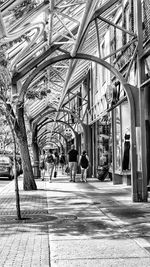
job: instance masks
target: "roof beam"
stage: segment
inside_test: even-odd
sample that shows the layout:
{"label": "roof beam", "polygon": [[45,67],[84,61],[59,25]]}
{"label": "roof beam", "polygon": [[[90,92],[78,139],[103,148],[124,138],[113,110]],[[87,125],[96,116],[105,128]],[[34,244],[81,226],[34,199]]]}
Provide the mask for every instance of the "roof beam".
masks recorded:
{"label": "roof beam", "polygon": [[6,35],[6,30],[5,26],[3,22],[3,19],[0,11],[0,39],[6,36],[7,34]]}
{"label": "roof beam", "polygon": [[136,33],[135,35],[134,33],[129,31],[124,28],[121,27],[115,23],[114,23],[107,19],[99,15],[98,18],[99,19],[105,22],[110,25],[111,25],[120,30],[134,37],[136,37]]}
{"label": "roof beam", "polygon": [[9,11],[10,5],[12,9],[13,8],[22,3],[24,0],[19,0],[15,1],[13,0],[9,0],[11,1],[6,1],[6,3],[2,4],[1,8],[0,6],[0,11],[3,12],[6,10],[8,13]]}
{"label": "roof beam", "polygon": [[[22,78],[36,67],[46,59],[59,48],[61,47],[61,44],[56,44],[58,45],[53,45],[41,55],[36,59],[19,72],[15,72],[12,78],[12,82],[15,84],[18,80]],[[75,35],[77,32],[78,27],[77,27],[71,32]],[[62,38],[61,41],[65,41],[67,40],[66,38]]]}
{"label": "roof beam", "polygon": [[144,58],[148,58],[146,57],[150,56],[150,48],[149,46],[146,50],[145,48],[145,52],[144,50],[143,52],[140,56],[140,59]]}
{"label": "roof beam", "polygon": [[[15,72],[12,78],[12,83],[16,84],[15,83],[20,79],[23,78],[26,74],[32,70],[50,55],[54,52],[61,47],[61,44],[57,45],[54,45],[52,46],[30,64],[23,69],[23,70],[19,72]],[[89,23],[95,19],[101,14],[116,3],[119,1],[117,0],[112,0],[110,1],[98,9],[93,16],[90,22]],[[78,25],[72,32],[73,36],[74,35],[76,34],[78,30]],[[66,39],[67,38],[62,38],[61,41],[65,41]]]}
{"label": "roof beam", "polygon": [[119,2],[118,0],[110,0],[110,1],[103,5],[97,10],[95,12],[91,20],[91,21],[95,20],[98,16],[106,11],[115,4]]}
{"label": "roof beam", "polygon": [[52,46],[36,59],[29,65],[25,67],[22,71],[18,72],[15,72],[12,78],[12,83],[16,84],[15,83],[20,79],[23,78],[26,74],[32,70],[43,61],[54,52],[55,52],[60,45],[54,45]]}
{"label": "roof beam", "polygon": [[54,0],[51,0],[50,3],[50,9],[51,13],[50,11],[49,24],[49,30],[48,41],[49,45],[51,45],[52,35],[53,22],[53,18],[54,4]]}

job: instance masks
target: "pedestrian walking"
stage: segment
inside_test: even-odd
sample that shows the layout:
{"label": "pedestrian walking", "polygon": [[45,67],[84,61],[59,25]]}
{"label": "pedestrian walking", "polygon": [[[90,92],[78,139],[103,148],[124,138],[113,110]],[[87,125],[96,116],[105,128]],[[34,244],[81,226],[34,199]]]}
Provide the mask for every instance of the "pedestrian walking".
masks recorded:
{"label": "pedestrian walking", "polygon": [[45,151],[43,150],[40,156],[40,159],[39,166],[41,173],[41,177],[43,181],[45,177],[46,167],[46,161],[45,163],[46,158],[45,155]]}
{"label": "pedestrian walking", "polygon": [[55,157],[52,150],[49,150],[47,157],[46,156],[47,168],[49,176],[49,182],[52,182],[52,178],[55,165]]}
{"label": "pedestrian walking", "polygon": [[71,181],[75,182],[75,181],[77,170],[78,155],[78,151],[75,149],[75,145],[73,144],[71,147],[71,149],[68,153],[68,158],[70,173],[70,182],[73,182]]}
{"label": "pedestrian walking", "polygon": [[57,172],[58,171],[59,159],[59,155],[57,151],[56,150],[54,154],[55,156],[55,171]]}
{"label": "pedestrian walking", "polygon": [[64,152],[63,151],[60,157],[60,160],[59,161],[61,166],[62,174],[64,174],[64,170],[66,163],[66,157]]}
{"label": "pedestrian walking", "polygon": [[89,167],[89,158],[86,151],[84,150],[82,153],[82,154],[79,159],[79,164],[81,168],[81,182],[87,182],[87,171]]}

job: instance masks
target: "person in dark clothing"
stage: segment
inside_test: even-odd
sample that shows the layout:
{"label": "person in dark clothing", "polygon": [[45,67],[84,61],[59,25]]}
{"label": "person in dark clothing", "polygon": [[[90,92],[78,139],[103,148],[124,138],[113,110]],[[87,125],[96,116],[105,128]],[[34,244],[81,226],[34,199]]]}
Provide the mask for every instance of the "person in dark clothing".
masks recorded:
{"label": "person in dark clothing", "polygon": [[130,136],[129,134],[125,134],[124,150],[124,152],[122,166],[122,170],[129,170],[129,162],[130,148]]}
{"label": "person in dark clothing", "polygon": [[49,182],[52,182],[52,178],[55,165],[55,157],[52,150],[49,150],[49,152],[46,158],[47,165],[47,169],[49,174]]}
{"label": "person in dark clothing", "polygon": [[73,182],[71,181],[75,182],[76,175],[77,171],[78,155],[78,151],[76,150],[74,144],[73,146],[72,144],[71,149],[68,153],[68,158],[70,173],[70,182]]}
{"label": "person in dark clothing", "polygon": [[66,158],[64,152],[62,152],[62,153],[59,160],[62,170],[62,174],[64,174],[64,168],[66,164]]}
{"label": "person in dark clothing", "polygon": [[89,158],[86,151],[85,150],[81,153],[83,154],[81,155],[79,160],[79,164],[81,168],[81,182],[87,182],[87,172],[89,165]]}
{"label": "person in dark clothing", "polygon": [[55,171],[58,171],[59,159],[59,155],[57,151],[54,153],[55,157]]}

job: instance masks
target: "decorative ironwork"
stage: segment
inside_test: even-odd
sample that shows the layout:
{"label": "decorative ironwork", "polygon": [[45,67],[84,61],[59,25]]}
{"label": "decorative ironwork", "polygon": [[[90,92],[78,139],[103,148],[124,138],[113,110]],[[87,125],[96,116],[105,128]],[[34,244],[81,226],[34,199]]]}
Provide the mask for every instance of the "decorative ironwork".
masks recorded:
{"label": "decorative ironwork", "polygon": [[5,53],[1,48],[0,51],[0,95],[1,97],[5,97],[6,99],[8,91],[10,88],[11,78],[8,68],[8,64]]}

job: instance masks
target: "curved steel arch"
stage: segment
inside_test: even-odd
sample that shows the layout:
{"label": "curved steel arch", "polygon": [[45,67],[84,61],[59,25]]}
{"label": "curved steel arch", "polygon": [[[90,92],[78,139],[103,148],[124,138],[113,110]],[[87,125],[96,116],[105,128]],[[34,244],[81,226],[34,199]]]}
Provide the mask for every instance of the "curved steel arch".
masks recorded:
{"label": "curved steel arch", "polygon": [[[56,145],[58,146],[56,147],[61,147],[62,149],[63,145],[60,140],[56,139],[58,138],[53,137],[52,140],[52,142]],[[47,141],[47,139],[43,140],[41,140],[41,143],[40,141],[38,145],[39,145],[40,148],[40,144],[44,143],[42,142],[51,143],[51,141]]]}
{"label": "curved steel arch", "polygon": [[[73,58],[70,54],[66,54],[57,56],[46,61],[39,65],[30,75],[26,80],[23,85],[22,87],[19,95],[17,108],[19,108],[24,102],[24,97],[32,80],[43,70],[49,66],[60,61],[67,60],[80,59],[92,61],[97,63],[101,65],[107,69],[112,73],[113,73],[123,86],[125,90],[126,91],[130,106],[131,112],[131,138],[132,142],[131,147],[132,152],[131,155],[132,155],[131,160],[131,166],[135,167],[130,169],[132,169],[132,183],[134,180],[135,186],[133,191],[137,191],[136,178],[137,180],[136,174],[137,166],[136,168],[136,163],[134,159],[136,158],[136,135],[135,124],[136,126],[135,117],[135,104],[133,96],[130,85],[127,82],[119,71],[116,69],[109,63],[104,60],[94,56],[82,53],[77,53]],[[136,192],[134,193],[137,194]]]}
{"label": "curved steel arch", "polygon": [[72,57],[70,54],[66,54],[57,56],[46,61],[39,65],[30,75],[26,80],[23,85],[20,92],[18,100],[18,105],[22,104],[24,101],[24,97],[27,91],[28,87],[34,78],[43,70],[49,66],[60,61],[66,60],[81,59],[95,62],[101,65],[106,68],[114,74],[124,87],[124,88],[126,91],[129,98],[130,100],[130,87],[120,72],[116,69],[109,63],[102,59],[98,58],[98,57],[82,53],[77,53],[76,55]]}
{"label": "curved steel arch", "polygon": [[[41,139],[43,135],[45,135],[49,133],[51,133],[51,131],[46,131],[42,133],[41,132],[40,136],[37,136],[37,139],[41,138],[39,139]],[[66,142],[67,142],[67,140],[62,133],[55,131],[52,132],[58,134],[63,137]]]}
{"label": "curved steel arch", "polygon": [[[84,124],[80,118],[74,113],[70,110],[66,109],[59,109],[59,112],[63,112],[61,113],[65,112],[70,114],[75,118],[82,124],[80,125]],[[43,117],[55,112],[57,112],[57,110],[56,109],[52,109],[50,106],[51,110],[45,109],[45,114],[43,111],[42,113],[42,117]],[[35,127],[36,127],[41,118],[41,115],[39,115],[40,117],[39,119],[37,114],[37,119],[35,122],[33,119],[33,126],[35,123]]]}
{"label": "curved steel arch", "polygon": [[[115,75],[120,82],[123,86],[126,91],[128,99],[130,104],[131,114],[131,134],[133,137],[133,151],[135,150],[136,142],[136,135],[134,127],[135,125],[135,105],[133,97],[130,86],[119,71],[115,69],[112,65],[104,60],[94,56],[82,53],[78,53],[73,57],[69,54],[60,55],[50,59],[44,62],[35,69],[30,75],[24,83],[21,89],[18,101],[18,107],[23,104],[24,100],[24,97],[27,91],[28,87],[33,79],[43,70],[47,67],[51,65],[60,61],[66,60],[66,59],[70,60],[77,59],[82,59],[96,62],[96,63],[101,65],[106,68]],[[134,165],[135,165],[134,161],[133,164]]]}
{"label": "curved steel arch", "polygon": [[[54,144],[59,148],[61,147],[55,143],[56,142],[51,141],[50,140],[49,145],[50,143]],[[42,147],[42,148],[47,145],[49,144],[47,142],[44,142],[44,146],[43,143],[41,147]]]}
{"label": "curved steel arch", "polygon": [[[56,120],[56,122],[59,122],[63,124],[66,124],[68,127],[71,128],[74,133],[74,135],[76,136],[77,132],[72,128],[73,127],[68,124],[69,124],[63,121],[60,120]],[[45,126],[47,123],[49,123],[49,121],[44,123]],[[53,121],[50,121],[53,122]],[[42,125],[43,126],[43,125]],[[38,142],[37,142],[38,143]],[[38,145],[39,145],[39,144]]]}
{"label": "curved steel arch", "polygon": [[[77,115],[72,112],[72,111],[64,109],[61,109],[58,111],[62,112],[66,112],[70,114],[79,121],[79,123],[82,125],[80,126],[84,125],[84,124]],[[36,129],[37,126],[39,121],[43,119],[40,117],[39,120],[38,119],[35,123],[33,120],[33,134],[32,132],[33,136],[34,137],[35,137]],[[45,115],[49,115],[49,114],[54,112],[55,108],[54,110],[50,110],[49,112],[49,110],[45,110],[45,113],[42,113],[44,118],[45,117],[47,116]],[[42,124],[40,128],[39,130],[38,128],[38,131],[42,128],[43,124]]]}
{"label": "curved steel arch", "polygon": [[[71,128],[75,135],[77,133],[73,128],[73,127],[66,122],[65,121],[57,120],[55,121],[58,122],[59,122],[66,125],[70,128]],[[47,121],[42,125],[40,129],[45,125],[48,123],[52,123],[54,121],[52,120],[50,121],[47,122]]]}
{"label": "curved steel arch", "polygon": [[[65,124],[70,128],[71,128],[75,135],[76,137],[77,132],[71,127],[73,126],[71,126],[67,123],[63,121],[59,120],[55,121],[58,122]],[[47,121],[49,122],[45,122],[42,126],[46,125],[47,123],[54,122],[52,121]],[[41,126],[41,128],[42,128],[42,127]],[[37,141],[37,143],[38,143],[38,142]]]}
{"label": "curved steel arch", "polygon": [[[32,137],[33,141],[36,137],[38,140],[38,136],[36,136],[37,131],[36,130],[37,125],[36,124],[34,129],[33,130]],[[77,133],[72,127],[72,126],[65,122],[60,120],[55,121],[58,122],[66,124],[69,128],[70,127],[71,128],[75,135]],[[45,121],[45,123],[41,125],[40,129],[38,131],[44,126],[49,123],[53,122],[53,120],[49,121]],[[52,132],[57,133],[62,136],[65,140],[67,143],[67,140],[62,133],[55,131]],[[43,134],[52,133],[50,131],[48,132],[43,132],[39,135],[45,135]]]}
{"label": "curved steel arch", "polygon": [[[52,135],[52,139],[55,139],[61,146],[62,148],[63,146],[60,140],[57,138],[53,136]],[[40,146],[40,142],[41,144],[43,140],[44,142],[44,139],[39,142],[36,143]],[[47,141],[50,143],[52,141]],[[45,142],[47,140],[46,138]],[[56,144],[56,143],[55,142],[55,144]]]}

